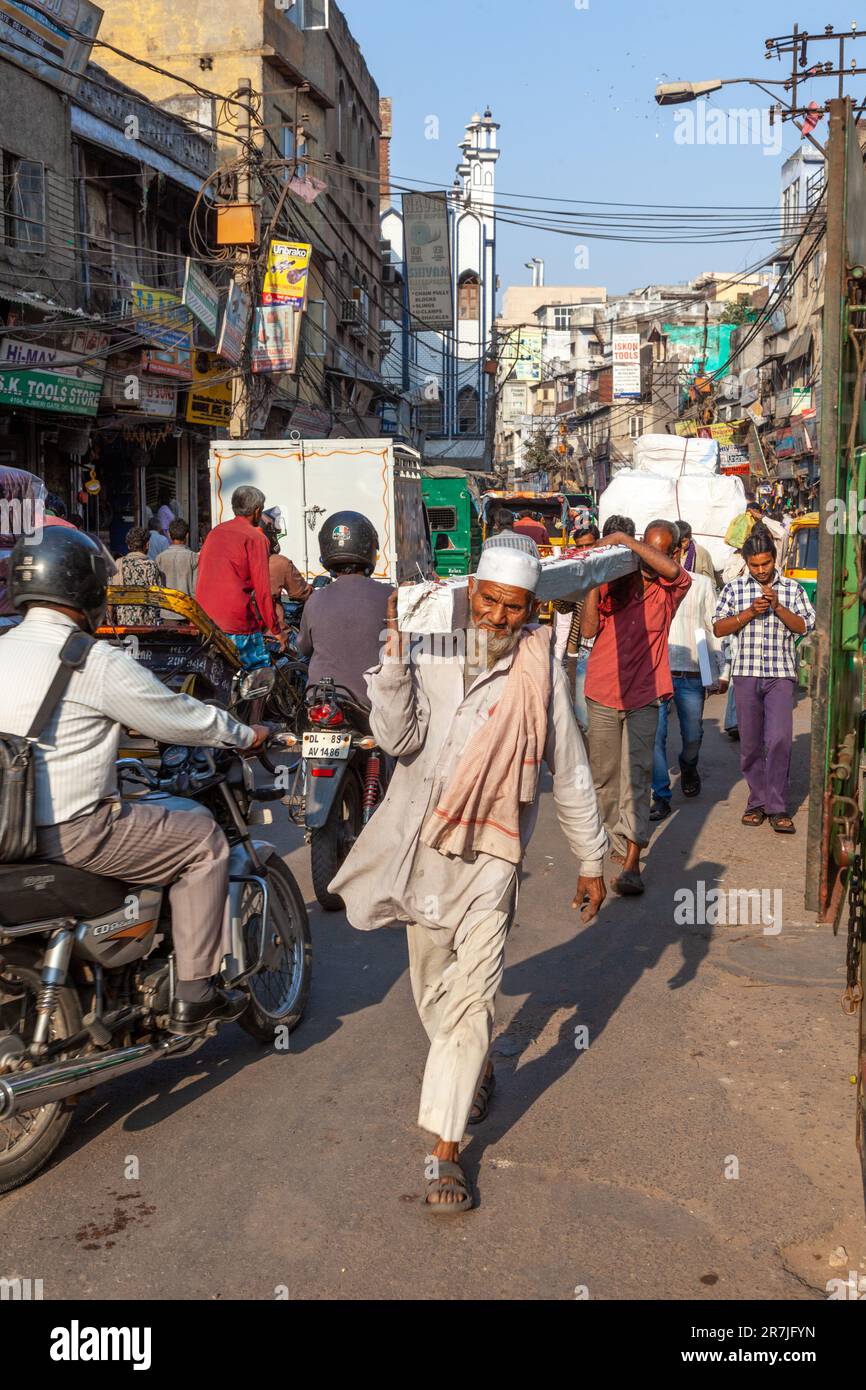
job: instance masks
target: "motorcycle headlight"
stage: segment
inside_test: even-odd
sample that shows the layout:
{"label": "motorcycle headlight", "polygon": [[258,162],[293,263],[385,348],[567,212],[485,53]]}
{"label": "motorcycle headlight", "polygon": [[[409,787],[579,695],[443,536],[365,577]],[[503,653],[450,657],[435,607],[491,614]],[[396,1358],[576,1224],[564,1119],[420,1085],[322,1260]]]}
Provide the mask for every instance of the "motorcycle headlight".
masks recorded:
{"label": "motorcycle headlight", "polygon": [[268,695],[274,686],[275,672],[272,667],[268,666],[255,669],[242,674],[239,683],[239,694],[241,699],[250,699]]}

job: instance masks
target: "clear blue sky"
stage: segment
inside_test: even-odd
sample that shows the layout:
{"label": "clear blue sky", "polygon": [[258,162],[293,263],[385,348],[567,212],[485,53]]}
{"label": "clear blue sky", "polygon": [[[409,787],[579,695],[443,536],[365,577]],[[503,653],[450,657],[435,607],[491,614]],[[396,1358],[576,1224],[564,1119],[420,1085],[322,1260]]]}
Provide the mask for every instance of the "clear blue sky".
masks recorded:
{"label": "clear blue sky", "polygon": [[[759,145],[676,144],[675,111],[694,111],[694,107],[657,108],[652,95],[657,81],[745,76],[766,80],[787,75],[778,61],[764,58],[764,38],[788,34],[794,21],[819,33],[827,22],[848,31],[855,6],[811,1],[798,9],[787,0],[732,0],[721,6],[697,6],[665,0],[434,0],[339,0],[381,93],[394,101],[393,173],[451,185],[465,123],[488,102],[501,126],[496,190],[502,201],[526,201],[506,194],[667,204],[777,207],[781,165],[800,139],[790,122],[785,124],[781,153],[768,153]],[[741,270],[770,248],[766,238],[705,246],[626,243],[562,236],[524,227],[500,227],[497,264],[503,285],[530,282],[524,264],[533,254],[545,258],[547,284],[601,284],[614,293],[651,282],[686,280],[704,270]],[[767,106],[770,100],[755,88],[736,86],[715,94],[706,110]],[[575,269],[575,247],[579,240],[589,247],[588,269]],[[836,57],[834,47],[819,43],[810,53],[810,62]],[[835,96],[835,82],[813,83],[808,96]],[[429,116],[439,118],[439,140],[424,138]],[[866,93],[866,76],[847,89],[862,100]],[[855,45],[860,66],[866,67],[866,36]]]}

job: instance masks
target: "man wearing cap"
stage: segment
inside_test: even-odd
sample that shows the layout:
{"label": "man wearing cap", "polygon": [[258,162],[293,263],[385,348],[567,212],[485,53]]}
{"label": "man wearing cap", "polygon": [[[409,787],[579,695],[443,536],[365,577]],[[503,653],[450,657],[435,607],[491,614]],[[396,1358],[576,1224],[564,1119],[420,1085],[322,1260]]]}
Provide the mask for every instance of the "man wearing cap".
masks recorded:
{"label": "man wearing cap", "polygon": [[329,887],[343,898],[350,923],[361,930],[406,924],[408,933],[410,979],[417,1008],[430,1041],[420,1103],[419,1125],[437,1137],[425,1167],[427,1211],[452,1215],[473,1205],[468,1179],[456,1160],[466,1126],[485,1119],[495,1083],[489,1057],[496,993],[502,977],[506,936],[514,915],[519,867],[537,817],[540,762],[544,760],[553,774],[554,801],[565,836],[578,861],[574,906],[588,923],[606,897],[601,867],[606,844],[583,741],[573,716],[566,677],[553,656],[550,628],[530,626],[537,608],[534,596],[542,566],[530,538],[503,534],[486,542],[476,575],[469,580],[469,624],[465,632],[412,644],[398,631],[396,593],[390,599],[382,662],[365,673],[372,706],[370,725],[382,749],[398,760],[386,797]]}

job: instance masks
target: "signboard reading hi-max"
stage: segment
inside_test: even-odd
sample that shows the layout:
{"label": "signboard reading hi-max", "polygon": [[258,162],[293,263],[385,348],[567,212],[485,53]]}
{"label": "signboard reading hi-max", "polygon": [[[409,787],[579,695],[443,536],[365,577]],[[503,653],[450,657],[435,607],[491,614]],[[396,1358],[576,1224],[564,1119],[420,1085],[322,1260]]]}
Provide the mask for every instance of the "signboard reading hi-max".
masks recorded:
{"label": "signboard reading hi-max", "polygon": [[6,338],[0,341],[0,403],[19,407],[83,415],[97,414],[105,367],[104,360],[89,358],[85,354],[104,352],[108,344],[108,335],[85,332],[73,334],[69,344],[70,350],[60,350],[52,346]]}

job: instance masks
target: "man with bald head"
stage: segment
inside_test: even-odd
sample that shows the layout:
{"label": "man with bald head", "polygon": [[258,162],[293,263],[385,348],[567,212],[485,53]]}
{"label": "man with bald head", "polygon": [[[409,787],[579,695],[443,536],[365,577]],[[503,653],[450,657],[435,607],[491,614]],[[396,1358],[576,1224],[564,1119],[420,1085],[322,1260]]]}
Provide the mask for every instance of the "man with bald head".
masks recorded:
{"label": "man with bald head", "polygon": [[495,1083],[488,1056],[492,1036],[495,998],[502,977],[506,937],[514,915],[519,868],[536,820],[541,760],[552,770],[554,800],[562,829],[577,860],[577,885],[572,904],[586,922],[594,918],[605,897],[602,862],[606,844],[582,737],[573,715],[566,676],[553,655],[550,628],[535,625],[535,591],[542,571],[536,547],[529,538],[505,534],[487,541],[470,588],[469,628],[448,638],[409,647],[397,627],[396,594],[392,596],[382,662],[367,673],[373,735],[398,762],[385,799],[329,887],[344,898],[349,923],[362,930],[406,924],[408,934],[410,977],[415,1001],[430,1043],[421,1096],[419,1125],[437,1137],[425,1167],[427,1211],[451,1216],[473,1205],[468,1179],[457,1161],[465,1127],[485,1119]]}
{"label": "man with bald head", "polygon": [[639,559],[636,571],[590,592],[583,606],[582,633],[595,639],[587,667],[585,693],[588,715],[590,752],[596,791],[615,860],[623,867],[612,885],[620,894],[639,895],[645,890],[640,868],[640,850],[649,843],[652,770],[660,703],[671,698],[673,687],[667,650],[672,619],[691,584],[690,574],[672,557],[678,536],[675,523],[658,519],[646,527],[642,542],[624,532],[610,532],[600,544],[628,546]]}

